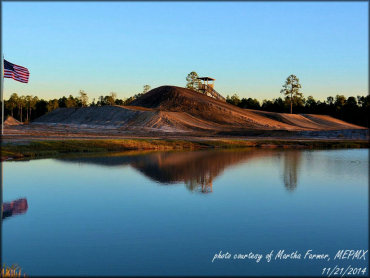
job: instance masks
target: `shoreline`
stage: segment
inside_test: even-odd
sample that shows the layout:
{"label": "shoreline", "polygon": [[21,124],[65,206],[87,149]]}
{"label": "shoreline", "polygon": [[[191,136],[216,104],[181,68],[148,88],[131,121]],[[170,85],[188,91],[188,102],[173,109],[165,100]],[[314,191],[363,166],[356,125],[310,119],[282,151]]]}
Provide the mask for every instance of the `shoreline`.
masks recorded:
{"label": "shoreline", "polygon": [[[41,137],[29,138],[12,138],[2,138],[1,151],[1,161],[7,160],[26,159],[45,158],[68,154],[102,153],[132,151],[172,151],[176,150],[180,151],[185,150],[190,151],[194,150],[217,149],[271,148],[276,149],[337,149],[360,148],[369,148],[369,140],[339,139],[312,139],[280,138],[203,138],[199,137],[187,138],[128,138],[111,139],[105,138],[68,138],[64,137],[50,138]],[[3,137],[13,137],[8,135]]]}

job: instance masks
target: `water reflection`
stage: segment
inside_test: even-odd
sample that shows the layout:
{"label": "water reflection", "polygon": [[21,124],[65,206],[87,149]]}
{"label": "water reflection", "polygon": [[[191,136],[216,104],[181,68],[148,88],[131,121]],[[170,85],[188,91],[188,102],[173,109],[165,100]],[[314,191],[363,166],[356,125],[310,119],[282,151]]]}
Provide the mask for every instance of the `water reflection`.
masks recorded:
{"label": "water reflection", "polygon": [[[243,151],[233,150],[203,151],[179,152],[160,152],[141,154],[131,153],[127,155],[122,155],[99,157],[86,157],[64,158],[60,161],[83,164],[87,163],[103,166],[117,167],[129,165],[150,179],[161,184],[166,185],[177,183],[184,183],[187,189],[193,192],[205,193],[209,193],[213,192],[213,182],[225,169],[249,160],[254,160],[259,158],[279,156],[279,151],[273,150],[259,150],[252,149]],[[289,154],[285,159],[292,170],[295,165],[289,165],[295,161]],[[297,181],[294,182],[296,187]]]}
{"label": "water reflection", "polygon": [[32,207],[25,215],[7,218],[3,223],[3,234],[2,248],[6,265],[17,263],[31,276],[85,276],[93,273],[99,276],[119,276],[123,274],[135,276],[168,276],[176,274],[184,276],[248,275],[255,276],[296,276],[303,271],[308,275],[315,276],[325,265],[305,260],[271,264],[265,261],[257,264],[250,261],[228,263],[224,261],[212,262],[213,255],[219,251],[265,253],[281,249],[303,252],[310,249],[332,254],[338,253],[338,242],[354,249],[366,248],[368,244],[368,163],[367,150],[303,150],[251,149],[238,151],[227,150],[217,151],[105,154],[87,154],[83,157],[33,160],[25,163],[6,161],[5,197],[6,203],[25,196]]}
{"label": "water reflection", "polygon": [[2,205],[2,219],[4,219],[15,215],[27,213],[25,212],[28,210],[28,206],[27,199],[25,198],[21,198],[10,202],[4,202]]}
{"label": "water reflection", "polygon": [[0,200],[1,216],[1,220],[10,217],[14,215],[21,214],[25,213],[27,211],[28,207],[27,199],[26,198],[22,198],[15,200],[11,202],[3,202],[3,161],[0,161],[0,176],[1,174],[0,181]]}
{"label": "water reflection", "polygon": [[199,179],[185,180],[185,184],[187,189],[191,191],[205,193],[212,193],[213,191],[213,177],[209,176],[205,176],[207,177],[202,177]]}
{"label": "water reflection", "polygon": [[152,180],[165,185],[183,182],[189,191],[203,193],[209,193],[213,192],[213,181],[227,168],[249,160],[266,157],[270,158],[275,156],[283,159],[283,184],[288,191],[292,192],[298,187],[298,175],[302,152],[297,150],[284,150],[283,152],[276,150],[257,150],[253,149],[241,151],[231,150],[208,151],[174,152],[136,153],[130,153],[127,155],[119,155],[99,157],[86,157],[64,158],[60,161],[93,164],[104,166],[121,166],[130,165],[144,175]]}
{"label": "water reflection", "polygon": [[283,156],[284,160],[284,168],[283,181],[286,189],[291,192],[295,190],[297,188],[298,182],[298,175],[301,158],[302,153],[299,151],[285,151]]}

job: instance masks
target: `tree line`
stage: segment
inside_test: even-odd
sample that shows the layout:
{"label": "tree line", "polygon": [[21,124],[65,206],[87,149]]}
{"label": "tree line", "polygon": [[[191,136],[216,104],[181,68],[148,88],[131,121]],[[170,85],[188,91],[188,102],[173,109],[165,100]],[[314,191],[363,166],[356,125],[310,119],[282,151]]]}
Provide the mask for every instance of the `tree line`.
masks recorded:
{"label": "tree line", "polygon": [[[313,96],[304,97],[300,91],[301,86],[298,78],[294,75],[290,75],[286,80],[281,91],[283,97],[274,98],[271,100],[266,99],[261,102],[254,98],[240,98],[236,93],[231,96],[227,95],[226,101],[231,104],[242,108],[284,113],[296,113],[319,114],[329,115],[354,124],[369,127],[368,119],[370,112],[370,96],[351,96],[347,98],[343,95],[329,96],[323,101],[314,99]],[[72,108],[92,106],[119,105],[128,105],[136,99],[150,90],[150,85],[145,85],[142,92],[125,99],[121,99],[117,98],[117,94],[113,92],[104,96],[103,95],[89,102],[89,97],[85,91],[80,90],[77,97],[71,95],[57,99],[46,100],[40,99],[36,96],[19,96],[14,92],[5,103],[5,115],[10,115],[22,122],[28,122],[58,108]],[[186,78],[187,83],[185,87],[195,90],[199,81],[197,73],[193,71]]]}
{"label": "tree line", "polygon": [[128,98],[121,99],[117,98],[117,94],[113,92],[105,96],[101,95],[98,99],[94,99],[90,102],[87,94],[84,90],[80,90],[77,97],[70,94],[68,97],[64,96],[58,99],[56,98],[48,100],[40,99],[36,96],[28,95],[19,95],[16,93],[11,94],[8,100],[4,101],[4,111],[5,119],[8,114],[21,122],[29,122],[47,113],[60,108],[73,108],[94,106],[117,105],[128,105],[142,95],[150,90],[150,85],[145,85],[142,92]]}
{"label": "tree line", "polygon": [[280,91],[285,97],[274,98],[273,100],[263,100],[261,104],[257,99],[249,98],[244,98],[240,99],[238,95],[227,96],[226,101],[231,104],[235,105],[242,108],[284,113],[293,113],[293,109],[296,113],[319,114],[329,115],[347,122],[362,126],[369,127],[368,119],[370,112],[370,96],[351,96],[347,98],[344,95],[328,96],[325,101],[316,100],[312,95],[305,98],[300,91],[301,87],[298,76],[292,75],[288,76]]}
{"label": "tree line", "polygon": [[289,113],[292,106],[295,113],[320,114],[329,115],[348,122],[362,126],[369,127],[368,118],[370,114],[370,96],[356,96],[358,97],[351,96],[347,98],[344,95],[328,96],[325,101],[316,100],[314,97],[310,96],[306,98],[298,98],[291,102],[289,96],[276,98],[269,100],[266,99],[261,102],[254,98],[241,98],[236,94],[226,97],[227,102],[242,108],[284,113]]}
{"label": "tree line", "polygon": [[[329,96],[323,101],[317,100],[312,96],[304,97],[300,90],[302,87],[298,77],[291,73],[286,79],[280,92],[285,97],[280,97],[269,100],[266,99],[261,102],[254,98],[240,98],[236,93],[231,96],[227,95],[226,100],[229,103],[242,108],[284,113],[296,113],[319,114],[329,115],[354,124],[362,126],[369,127],[369,123],[368,120],[370,112],[370,96],[351,96],[347,98],[343,95]],[[198,75],[194,70],[187,75],[186,80],[187,82],[186,87],[196,91],[199,83]]]}

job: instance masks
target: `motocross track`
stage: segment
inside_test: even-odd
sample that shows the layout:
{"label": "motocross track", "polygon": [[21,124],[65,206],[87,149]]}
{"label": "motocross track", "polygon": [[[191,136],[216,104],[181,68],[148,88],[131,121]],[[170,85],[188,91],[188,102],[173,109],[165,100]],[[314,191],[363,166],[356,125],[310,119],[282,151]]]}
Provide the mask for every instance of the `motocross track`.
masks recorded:
{"label": "motocross track", "polygon": [[59,108],[35,120],[31,124],[11,127],[6,133],[16,133],[23,132],[28,133],[33,130],[40,133],[50,131],[66,133],[89,133],[98,135],[119,134],[146,136],[164,135],[193,136],[279,136],[284,136],[288,135],[325,138],[335,137],[365,139],[369,136],[366,128],[351,124],[326,115],[278,113],[247,109],[243,109],[230,104],[184,88],[172,86],[161,86],[150,91],[134,101],[130,106],[103,106],[75,108]]}

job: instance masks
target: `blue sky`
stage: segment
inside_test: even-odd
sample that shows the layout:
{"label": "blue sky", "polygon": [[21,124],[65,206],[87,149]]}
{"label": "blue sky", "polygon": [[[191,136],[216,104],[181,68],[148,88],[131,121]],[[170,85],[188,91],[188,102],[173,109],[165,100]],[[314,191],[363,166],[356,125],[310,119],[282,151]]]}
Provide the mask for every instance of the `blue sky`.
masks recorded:
{"label": "blue sky", "polygon": [[295,74],[300,78],[303,96],[311,95],[319,99],[338,94],[351,95],[367,95],[368,88],[368,2],[302,2],[230,2],[75,2],[43,3],[39,2],[3,2],[3,44],[5,59],[16,64],[28,67],[30,71],[30,83],[24,84],[5,78],[5,99],[12,93],[36,95],[48,99],[71,94],[77,96],[79,89],[85,90],[91,99],[115,91],[120,99],[142,92],[143,85],[149,84],[152,88],[163,85],[186,86],[185,76],[194,69],[199,75],[216,78],[215,89],[225,96],[235,93],[242,97],[252,97],[260,100],[279,97],[282,84],[288,75]]}

